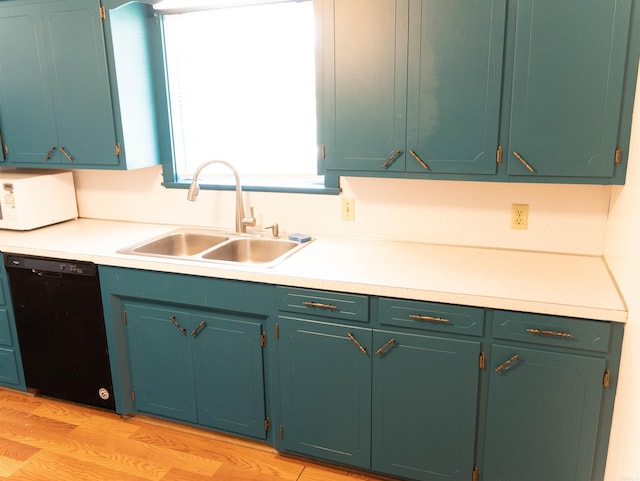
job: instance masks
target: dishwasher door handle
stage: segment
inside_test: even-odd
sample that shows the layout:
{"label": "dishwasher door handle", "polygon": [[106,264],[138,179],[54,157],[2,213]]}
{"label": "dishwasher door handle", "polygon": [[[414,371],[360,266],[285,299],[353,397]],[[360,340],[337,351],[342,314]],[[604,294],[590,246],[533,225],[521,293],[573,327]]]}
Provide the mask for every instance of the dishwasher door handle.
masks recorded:
{"label": "dishwasher door handle", "polygon": [[41,277],[62,278],[62,273],[56,272],[43,271],[34,269],[32,269],[32,272]]}

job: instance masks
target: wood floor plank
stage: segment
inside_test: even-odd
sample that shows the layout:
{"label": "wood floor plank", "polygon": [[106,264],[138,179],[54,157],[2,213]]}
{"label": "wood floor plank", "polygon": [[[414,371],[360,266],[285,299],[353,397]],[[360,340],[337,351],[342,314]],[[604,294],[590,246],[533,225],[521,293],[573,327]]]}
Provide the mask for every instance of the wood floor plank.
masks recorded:
{"label": "wood floor plank", "polygon": [[91,463],[46,451],[41,451],[35,455],[9,478],[12,481],[148,481],[148,478],[143,478],[136,475],[107,468],[100,468]]}
{"label": "wood floor plank", "polygon": [[110,412],[51,399],[35,397],[0,388],[0,481],[306,481],[372,481],[386,478],[371,477],[344,469],[328,467],[307,460],[278,454],[270,445],[216,433],[208,430],[141,416],[125,418]]}
{"label": "wood floor plank", "polygon": [[23,467],[25,463],[14,458],[0,455],[0,479],[8,479],[19,469]]}

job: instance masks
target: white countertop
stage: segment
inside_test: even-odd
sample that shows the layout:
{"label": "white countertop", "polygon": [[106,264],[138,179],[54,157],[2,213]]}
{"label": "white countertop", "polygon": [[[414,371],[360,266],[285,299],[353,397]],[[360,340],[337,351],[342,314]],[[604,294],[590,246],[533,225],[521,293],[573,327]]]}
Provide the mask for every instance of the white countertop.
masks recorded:
{"label": "white countertop", "polygon": [[231,266],[207,262],[185,261],[118,254],[117,250],[156,235],[173,230],[177,226],[81,219],[27,232],[0,230],[0,252],[36,255],[90,261],[99,264],[311,288],[411,299],[623,322],[627,319],[626,307],[603,257],[439,245],[345,238],[319,238],[275,267]]}

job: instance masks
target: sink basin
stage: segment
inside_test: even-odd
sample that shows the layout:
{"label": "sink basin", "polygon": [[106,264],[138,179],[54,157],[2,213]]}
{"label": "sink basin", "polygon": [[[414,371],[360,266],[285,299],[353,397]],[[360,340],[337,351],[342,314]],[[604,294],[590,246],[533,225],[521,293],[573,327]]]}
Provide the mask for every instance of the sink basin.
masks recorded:
{"label": "sink basin", "polygon": [[119,251],[121,253],[139,254],[160,256],[177,257],[189,257],[209,249],[229,239],[227,235],[221,235],[193,230],[177,230],[143,242]]}
{"label": "sink basin", "polygon": [[310,242],[300,243],[288,240],[272,238],[253,237],[236,234],[222,233],[193,228],[181,228],[143,241],[128,247],[118,250],[118,253],[134,255],[175,259],[245,265],[249,264],[264,267],[272,267],[299,250]]}
{"label": "sink basin", "polygon": [[299,243],[286,240],[255,238],[238,238],[230,241],[204,254],[202,258],[213,260],[256,264],[272,262],[296,248],[301,246]]}

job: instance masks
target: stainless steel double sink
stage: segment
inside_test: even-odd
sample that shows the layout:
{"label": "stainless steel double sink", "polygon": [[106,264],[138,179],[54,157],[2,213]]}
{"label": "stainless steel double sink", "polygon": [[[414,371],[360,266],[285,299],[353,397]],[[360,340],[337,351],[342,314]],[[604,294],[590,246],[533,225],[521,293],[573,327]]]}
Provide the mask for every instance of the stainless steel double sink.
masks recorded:
{"label": "stainless steel double sink", "polygon": [[118,253],[125,254],[176,259],[218,262],[238,265],[249,264],[270,267],[275,265],[304,247],[310,242],[302,243],[283,239],[256,237],[249,235],[223,233],[211,230],[192,228],[180,228],[142,241],[119,250]]}

